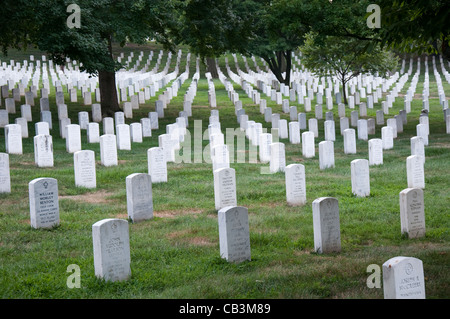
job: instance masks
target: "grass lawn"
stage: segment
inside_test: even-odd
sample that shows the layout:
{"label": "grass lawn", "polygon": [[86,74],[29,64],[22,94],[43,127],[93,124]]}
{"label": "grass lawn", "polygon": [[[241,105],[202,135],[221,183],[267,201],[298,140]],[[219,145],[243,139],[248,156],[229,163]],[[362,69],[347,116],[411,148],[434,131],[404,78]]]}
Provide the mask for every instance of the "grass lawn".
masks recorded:
{"label": "grass lawn", "polygon": [[[383,299],[383,288],[367,288],[368,265],[381,265],[390,258],[397,256],[417,257],[423,261],[427,299],[441,299],[450,297],[449,207],[450,203],[450,135],[445,133],[445,124],[437,93],[436,80],[430,63],[430,137],[426,152],[424,197],[425,203],[426,237],[411,240],[401,234],[400,223],[399,192],[407,188],[406,159],[410,154],[410,138],[415,136],[422,104],[420,95],[413,101],[404,130],[394,142],[394,149],[384,151],[384,165],[370,167],[371,195],[365,198],[354,197],[351,190],[350,161],[360,158],[368,159],[368,142],[357,140],[357,154],[344,155],[343,139],[339,132],[337,105],[333,109],[336,124],[335,169],[319,170],[318,143],[324,139],[324,119],[319,121],[319,137],[316,141],[316,156],[311,159],[303,158],[300,144],[294,145],[282,139],[286,146],[286,164],[299,163],[305,165],[307,204],[299,207],[287,206],[284,173],[261,174],[262,163],[237,163],[235,159],[230,166],[236,170],[237,204],[248,208],[252,260],[238,264],[229,263],[220,258],[217,212],[214,208],[213,172],[211,162],[194,163],[194,147],[191,163],[168,163],[168,183],[153,184],[154,219],[129,225],[131,254],[131,279],[123,282],[103,282],[94,276],[92,224],[106,218],[127,218],[125,179],[131,173],[147,173],[147,149],[158,145],[158,135],[165,133],[166,125],[173,123],[183,107],[183,97],[195,71],[195,57],[191,56],[189,77],[164,111],[165,117],[159,121],[159,128],[141,144],[133,143],[131,151],[118,151],[119,165],[115,167],[103,167],[100,163],[99,144],[87,144],[86,131],[82,131],[82,148],[95,151],[97,166],[97,189],[75,188],[72,154],[66,153],[65,140],[60,139],[53,86],[50,95],[50,105],[53,115],[54,168],[35,167],[33,146],[34,124],[29,123],[30,138],[23,139],[23,155],[10,155],[12,193],[0,195],[0,297],[4,299],[128,298],[207,299],[237,298],[310,299]],[[330,254],[315,254],[311,201],[324,196],[336,197],[339,201],[342,252]],[[60,225],[50,230],[34,229],[30,226],[28,183],[37,177],[52,177],[58,180],[60,204]],[[194,120],[201,120],[202,132],[206,131],[211,110],[208,106],[208,85],[204,76],[205,68],[201,65],[201,74],[189,124],[191,144],[194,144]],[[222,130],[239,127],[232,104],[222,83],[214,80]],[[238,84],[233,84],[250,119],[260,123],[270,131],[270,125]],[[127,124],[138,121],[154,109],[155,101],[164,88],[126,119]],[[69,289],[67,267],[72,264],[80,266],[81,288]],[[71,123],[78,123],[77,112],[91,109],[83,104],[80,92],[77,103],[67,102]],[[403,99],[398,97],[385,120],[403,108]],[[268,98],[268,106],[289,121],[289,115]],[[11,51],[11,57],[1,58],[2,62],[14,59],[18,62],[30,56]],[[422,92],[424,79],[424,61],[416,92]],[[34,121],[39,120],[39,102],[36,98],[37,105],[32,108]],[[0,152],[5,152],[4,130],[0,130]],[[368,109],[368,117],[375,118],[375,111],[381,108],[381,100],[373,109]],[[254,151],[247,141],[245,156],[249,159]],[[446,94],[450,96],[450,85],[441,74]],[[368,138],[381,138],[381,126],[376,126],[376,133]],[[186,55],[184,50],[179,70],[185,69]],[[160,49],[155,49],[150,70],[154,65]],[[20,111],[9,116],[10,124],[20,115]],[[224,60],[220,59],[221,70],[226,73]],[[208,141],[203,139],[202,149],[209,148]],[[230,54],[228,59],[234,71],[234,61]],[[127,48],[135,51],[135,58],[141,50],[137,48]],[[174,54],[171,63],[171,71],[177,58]],[[308,119],[314,117],[314,110],[306,115]],[[409,80],[402,89],[404,94],[409,86]],[[159,71],[165,66],[165,53]],[[149,49],[143,48],[147,58]],[[249,60],[250,69],[254,62]]]}

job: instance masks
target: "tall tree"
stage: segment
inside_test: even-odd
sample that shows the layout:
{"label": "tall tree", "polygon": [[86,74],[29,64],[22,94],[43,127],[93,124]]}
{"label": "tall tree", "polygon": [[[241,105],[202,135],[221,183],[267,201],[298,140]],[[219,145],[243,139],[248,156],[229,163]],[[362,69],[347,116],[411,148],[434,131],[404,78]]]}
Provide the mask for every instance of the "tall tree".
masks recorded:
{"label": "tall tree", "polygon": [[305,0],[189,0],[183,2],[180,42],[188,44],[193,52],[205,57],[217,57],[226,53],[238,53],[248,56],[255,55],[264,59],[280,83],[290,85],[291,53],[303,42],[303,37],[309,29],[306,22],[310,18],[308,13],[315,7]]}
{"label": "tall tree", "polygon": [[390,71],[394,71],[397,66],[397,58],[389,51],[378,46],[373,47],[371,50],[367,50],[367,42],[350,37],[343,37],[329,36],[317,43],[315,34],[311,33],[307,35],[305,43],[300,49],[302,53],[302,64],[308,69],[313,72],[318,76],[335,76],[341,82],[343,90],[344,103],[347,104],[347,100],[345,86],[351,79],[365,73],[374,73],[378,72],[383,75]]}
{"label": "tall tree", "polygon": [[438,53],[442,54],[445,59],[450,60],[450,2],[447,0],[381,0],[377,1],[381,9],[381,28],[375,30],[382,44],[390,46],[402,51],[433,54]]}
{"label": "tall tree", "polygon": [[[149,39],[154,39],[163,44],[169,49],[173,49],[174,45],[172,41],[176,17],[172,13],[173,1],[169,0],[78,0],[77,3],[81,10],[80,15],[80,27],[69,28],[67,20],[71,12],[67,13],[67,7],[74,1],[68,0],[30,0],[16,11],[11,12],[11,17],[5,17],[8,26],[8,20],[15,21],[19,13],[26,16],[28,23],[28,29],[20,28],[20,34],[16,36],[7,29],[8,34],[1,38],[3,46],[21,43],[28,43],[35,44],[39,49],[48,53],[55,63],[63,66],[67,58],[78,61],[81,65],[80,69],[99,77],[102,112],[109,115],[120,109],[117,96],[115,77],[115,72],[124,66],[115,61],[112,50],[112,42],[119,42],[123,47],[127,42],[144,43]],[[12,4],[17,0],[4,0]]]}

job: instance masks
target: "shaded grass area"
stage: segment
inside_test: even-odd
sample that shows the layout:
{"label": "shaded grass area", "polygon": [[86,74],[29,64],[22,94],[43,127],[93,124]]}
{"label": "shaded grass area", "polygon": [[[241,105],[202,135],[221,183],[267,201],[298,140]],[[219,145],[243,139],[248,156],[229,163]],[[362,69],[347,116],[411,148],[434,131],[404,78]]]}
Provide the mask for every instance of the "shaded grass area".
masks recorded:
{"label": "shaded grass area", "polygon": [[[318,142],[324,138],[323,120],[319,120],[319,137],[316,141],[316,157],[311,159],[302,158],[300,145],[290,145],[286,139],[286,164],[300,163],[305,165],[307,205],[291,208],[286,202],[284,174],[261,174],[262,163],[247,163],[253,149],[247,143],[245,147],[246,164],[234,161],[231,165],[236,171],[238,205],[249,208],[250,237],[252,260],[239,264],[228,263],[220,258],[217,216],[214,206],[214,195],[212,166],[209,162],[194,163],[194,148],[190,149],[191,162],[168,164],[168,183],[153,184],[154,219],[129,225],[130,235],[132,278],[126,282],[106,283],[94,277],[91,226],[103,218],[127,218],[125,180],[130,173],[147,172],[147,149],[158,145],[157,135],[165,133],[166,125],[173,123],[182,109],[183,95],[191,82],[188,78],[168,107],[158,129],[141,144],[133,143],[131,151],[118,151],[118,167],[102,167],[100,163],[99,144],[86,144],[86,132],[82,131],[83,149],[95,150],[97,165],[97,188],[93,190],[74,187],[73,156],[65,151],[65,141],[59,138],[58,122],[54,121],[53,135],[55,167],[42,169],[34,166],[32,137],[23,140],[24,155],[10,155],[12,194],[0,194],[0,297],[5,298],[199,298],[352,298],[383,299],[383,289],[369,289],[366,284],[368,265],[380,265],[394,256],[409,256],[421,259],[424,263],[426,298],[447,298],[450,292],[449,251],[449,184],[450,136],[446,135],[441,106],[435,98],[430,100],[430,144],[426,149],[425,175],[426,179],[425,197],[426,237],[411,241],[400,234],[399,192],[406,188],[406,157],[410,155],[410,138],[414,135],[421,108],[421,100],[414,100],[404,130],[394,142],[394,150],[384,151],[384,165],[370,167],[371,195],[366,198],[357,198],[351,194],[350,161],[359,158],[368,158],[367,142],[357,140],[357,154],[347,155],[343,153],[343,140],[336,120],[335,168],[320,171],[318,159]],[[342,248],[341,253],[321,255],[314,252],[311,202],[321,196],[333,196],[339,199]],[[37,177],[53,177],[58,180],[61,224],[50,230],[33,230],[29,224],[28,183]],[[195,144],[194,120],[201,120],[202,132],[206,131],[210,113],[204,69],[201,65],[202,77],[198,84],[198,92],[193,104],[193,115],[189,122],[191,146]],[[222,83],[214,80],[222,130],[238,127],[234,109]],[[263,123],[263,127],[270,130],[270,125],[238,85],[234,84],[250,119]],[[68,276],[67,267],[72,264],[79,265],[81,273],[81,289],[69,289],[66,284]],[[155,97],[133,112],[133,118],[125,120],[129,125],[154,110]],[[77,113],[90,107],[68,102],[69,116],[77,124]],[[281,107],[268,99],[268,106],[288,120],[290,115],[282,113]],[[397,99],[388,118],[403,108],[401,99]],[[56,114],[54,90],[49,97],[51,110]],[[368,117],[374,117],[379,104],[368,110]],[[33,108],[33,120],[39,119],[38,106]],[[208,141],[203,138],[201,151],[209,148]],[[381,126],[377,127],[375,137],[380,138]],[[20,114],[10,115],[10,124]],[[416,91],[422,90],[423,75]],[[334,119],[338,119],[337,108],[334,104]],[[436,85],[430,72],[430,86]],[[450,89],[449,83],[444,83],[445,91]],[[0,147],[0,152],[5,152],[4,142]],[[307,114],[308,119],[315,116],[312,112]],[[0,138],[4,141],[4,133],[1,129]],[[35,131],[30,125],[30,137]],[[188,139],[183,145],[186,151]]]}

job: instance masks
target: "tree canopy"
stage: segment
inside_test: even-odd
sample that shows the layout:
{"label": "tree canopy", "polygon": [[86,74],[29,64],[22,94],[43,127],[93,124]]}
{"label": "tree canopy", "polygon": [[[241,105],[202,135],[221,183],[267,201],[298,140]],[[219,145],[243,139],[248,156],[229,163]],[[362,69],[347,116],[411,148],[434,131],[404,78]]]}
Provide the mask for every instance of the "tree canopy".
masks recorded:
{"label": "tree canopy", "polygon": [[397,59],[390,51],[383,49],[378,45],[367,51],[367,41],[360,40],[350,37],[345,37],[329,36],[324,39],[322,37],[320,43],[316,42],[317,36],[313,33],[309,33],[306,37],[305,44],[299,49],[302,53],[302,64],[307,68],[318,76],[335,76],[341,82],[344,93],[344,103],[347,103],[345,92],[345,86],[348,81],[361,74],[368,73],[374,74],[377,72],[384,75],[388,72],[394,70],[397,66]]}

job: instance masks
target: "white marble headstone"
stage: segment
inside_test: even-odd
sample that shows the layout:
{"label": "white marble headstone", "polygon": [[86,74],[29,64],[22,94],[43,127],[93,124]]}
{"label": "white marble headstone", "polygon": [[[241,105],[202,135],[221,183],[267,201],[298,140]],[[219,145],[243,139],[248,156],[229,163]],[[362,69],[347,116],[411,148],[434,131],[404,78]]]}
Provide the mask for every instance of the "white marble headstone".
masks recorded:
{"label": "white marble headstone", "polygon": [[351,175],[352,193],[358,197],[366,197],[370,195],[370,184],[369,165],[369,161],[365,159],[356,159],[351,162]]}
{"label": "white marble headstone", "polygon": [[0,193],[10,193],[11,191],[10,168],[9,167],[9,154],[5,153],[0,153]]}
{"label": "white marble headstone", "polygon": [[247,208],[238,206],[228,206],[219,210],[218,215],[219,232],[220,252],[220,256],[228,261],[237,263],[249,260],[251,260],[250,241],[249,231],[248,212]]}
{"label": "white marble headstone", "polygon": [[118,165],[118,160],[117,147],[116,136],[113,134],[103,134],[105,135],[100,136],[100,151],[101,161],[102,165],[107,167],[110,166],[114,166]]}
{"label": "white marble headstone", "polygon": [[397,256],[390,259],[384,263],[382,267],[383,273],[383,283],[384,299],[425,299],[425,284],[422,260],[412,257]]}
{"label": "white marble headstone", "polygon": [[338,199],[330,197],[322,197],[313,201],[312,205],[313,215],[314,239],[314,250],[318,253],[324,253],[341,252],[340,226]]}
{"label": "white marble headstone", "polygon": [[152,184],[153,183],[167,182],[167,166],[164,149],[161,147],[153,147],[148,149],[147,153],[148,167],[148,173],[151,177]]}
{"label": "white marble headstone", "polygon": [[126,280],[130,278],[131,274],[130,261],[130,252],[129,229],[128,221],[121,219],[104,219],[92,225],[93,250],[94,254],[94,265],[96,277],[112,282]]}
{"label": "white marble headstone", "polygon": [[410,238],[417,238],[425,236],[425,222],[424,203],[424,199],[423,190],[419,188],[407,188],[400,192],[399,196],[400,198],[400,206],[401,226],[401,230],[402,234],[406,234]]}
{"label": "white marble headstone", "polygon": [[422,156],[418,155],[412,155],[407,158],[407,182],[408,188],[419,188],[424,189],[425,187],[424,164]]}
{"label": "white marble headstone", "polygon": [[30,223],[33,228],[51,228],[60,224],[59,213],[58,184],[56,179],[52,178],[38,178],[29,182],[29,194],[30,216]]}
{"label": "white marble headstone", "polygon": [[75,187],[96,188],[96,173],[95,156],[95,152],[91,150],[81,150],[83,151],[78,151],[74,153],[74,163]]}
{"label": "white marble headstone", "polygon": [[145,173],[134,173],[127,176],[126,179],[127,208],[128,216],[133,222],[139,222],[144,220],[153,219],[153,209],[152,186],[152,181],[150,175]]}
{"label": "white marble headstone", "polygon": [[222,168],[214,171],[214,183],[215,205],[215,209],[219,210],[227,206],[237,206],[236,186],[236,182],[235,171],[233,168]]}
{"label": "white marble headstone", "polygon": [[303,164],[291,164],[285,167],[285,176],[286,190],[287,204],[293,206],[302,205],[306,203],[306,191],[305,172],[305,168]]}

